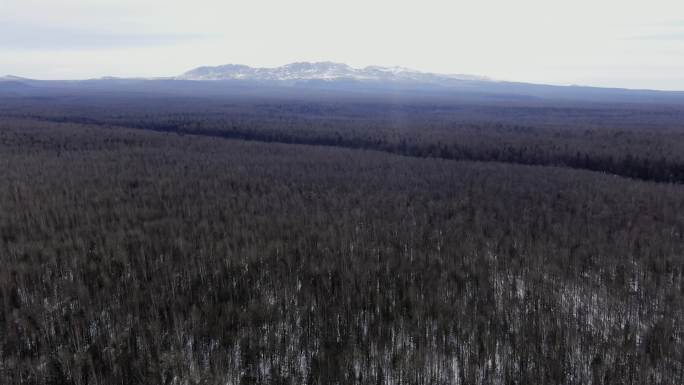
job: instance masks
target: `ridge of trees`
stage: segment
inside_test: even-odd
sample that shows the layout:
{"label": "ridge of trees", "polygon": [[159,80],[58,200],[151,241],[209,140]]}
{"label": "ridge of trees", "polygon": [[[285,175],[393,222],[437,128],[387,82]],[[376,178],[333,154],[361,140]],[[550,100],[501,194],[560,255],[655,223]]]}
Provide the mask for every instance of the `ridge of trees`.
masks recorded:
{"label": "ridge of trees", "polygon": [[52,101],[14,100],[0,115],[51,121],[127,127],[157,131],[266,142],[318,145],[376,150],[414,157],[432,157],[457,160],[487,161],[584,169],[644,180],[669,183],[684,183],[684,111],[662,106],[633,107],[598,106],[593,108],[569,106],[524,107],[422,104],[356,103],[263,101],[222,103],[200,99],[159,100],[116,97],[102,97],[94,100],[78,100],[53,108],[45,103]]}

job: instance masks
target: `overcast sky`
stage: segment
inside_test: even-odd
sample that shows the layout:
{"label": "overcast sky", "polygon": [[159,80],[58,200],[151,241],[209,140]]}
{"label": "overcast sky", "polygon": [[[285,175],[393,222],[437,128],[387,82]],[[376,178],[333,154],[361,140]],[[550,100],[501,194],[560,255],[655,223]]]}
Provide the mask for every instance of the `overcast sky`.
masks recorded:
{"label": "overcast sky", "polygon": [[174,76],[197,66],[233,63],[272,67],[296,61],[339,61],[358,67],[373,65],[401,66],[432,72],[483,75],[497,79],[546,83],[684,90],[684,0],[489,0],[457,1],[427,0],[413,1],[389,0],[244,0],[0,0],[0,73],[44,79],[73,79],[106,76]]}

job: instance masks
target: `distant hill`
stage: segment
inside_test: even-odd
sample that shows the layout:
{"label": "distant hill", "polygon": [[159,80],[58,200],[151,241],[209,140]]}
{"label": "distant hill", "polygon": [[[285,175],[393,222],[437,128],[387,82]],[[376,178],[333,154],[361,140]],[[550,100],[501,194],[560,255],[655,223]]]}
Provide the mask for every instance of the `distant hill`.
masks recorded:
{"label": "distant hill", "polygon": [[606,88],[579,86],[558,86],[493,80],[482,76],[433,74],[397,67],[371,66],[359,69],[341,63],[327,62],[299,62],[273,68],[257,68],[236,64],[196,68],[176,77],[160,78],[125,78],[105,77],[97,79],[61,81],[43,81],[9,76],[0,78],[0,93],[31,95],[74,93],[119,92],[210,97],[224,96],[237,97],[251,96],[266,97],[373,97],[447,99],[454,101],[499,103],[549,100],[594,103],[631,103],[684,104],[684,92]]}
{"label": "distant hill", "polygon": [[443,75],[416,71],[400,67],[391,67],[369,66],[361,69],[353,68],[345,64],[330,62],[297,62],[274,68],[255,68],[243,65],[230,64],[212,67],[200,67],[187,72],[176,78],[180,80],[238,80],[271,81],[325,80],[329,81],[344,80],[352,80],[372,82],[407,82],[430,83],[441,83],[456,80],[477,80],[482,81],[489,80],[483,77],[467,75]]}

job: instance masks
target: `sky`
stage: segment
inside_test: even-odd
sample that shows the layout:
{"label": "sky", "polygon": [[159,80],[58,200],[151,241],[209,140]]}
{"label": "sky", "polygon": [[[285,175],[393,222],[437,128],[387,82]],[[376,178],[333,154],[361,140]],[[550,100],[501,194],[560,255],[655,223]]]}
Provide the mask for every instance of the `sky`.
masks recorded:
{"label": "sky", "polygon": [[0,0],[0,73],[40,79],[81,79],[105,76],[136,77],[174,76],[198,66],[234,63],[262,67],[273,67],[297,61],[336,61],[359,67],[370,65],[400,66],[428,72],[480,75],[495,79],[553,84],[572,84],[615,87],[684,90],[684,2],[680,0],[451,0],[404,1],[400,0],[239,0]]}

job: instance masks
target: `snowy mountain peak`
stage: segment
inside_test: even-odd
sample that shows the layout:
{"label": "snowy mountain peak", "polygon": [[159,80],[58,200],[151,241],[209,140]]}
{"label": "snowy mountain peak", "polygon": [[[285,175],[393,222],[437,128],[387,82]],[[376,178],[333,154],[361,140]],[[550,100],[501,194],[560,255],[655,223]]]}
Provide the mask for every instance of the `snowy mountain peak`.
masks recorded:
{"label": "snowy mountain peak", "polygon": [[255,68],[243,65],[230,64],[212,67],[200,67],[187,72],[176,78],[180,80],[194,80],[198,81],[221,80],[285,81],[326,80],[348,80],[388,82],[407,82],[438,83],[442,81],[457,80],[487,80],[486,78],[466,75],[441,75],[416,71],[401,67],[392,67],[370,66],[360,69],[354,68],[342,63],[329,62],[297,62],[274,68]]}
{"label": "snowy mountain peak", "polygon": [[27,80],[29,79],[21,77],[10,75],[0,76],[0,81],[20,81]]}

